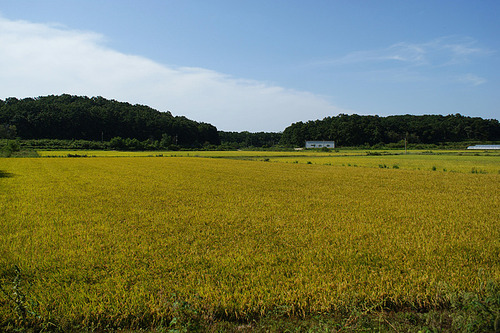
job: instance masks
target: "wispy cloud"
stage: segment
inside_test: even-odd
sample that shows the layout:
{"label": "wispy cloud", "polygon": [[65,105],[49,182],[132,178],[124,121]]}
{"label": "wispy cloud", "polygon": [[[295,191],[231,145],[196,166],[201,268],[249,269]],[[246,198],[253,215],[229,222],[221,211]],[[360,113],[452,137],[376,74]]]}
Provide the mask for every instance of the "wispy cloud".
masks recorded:
{"label": "wispy cloud", "polygon": [[406,43],[398,43],[383,49],[358,51],[350,53],[342,57],[329,59],[315,63],[317,65],[327,65],[336,66],[354,64],[367,63],[388,62],[392,61],[397,62],[403,62],[407,63],[420,64],[425,62],[425,56],[426,50],[420,46]]}
{"label": "wispy cloud", "polygon": [[278,131],[299,120],[316,119],[346,111],[334,106],[324,97],[307,92],[293,90],[263,82],[240,79],[203,68],[175,67],[161,64],[140,56],[125,54],[106,47],[104,36],[91,32],[72,30],[61,26],[8,20],[0,16],[0,98],[35,96],[65,93],[92,96],[101,96],[134,103],[146,104],[163,111],[170,110],[175,114],[184,115],[195,120],[209,122],[223,130]]}
{"label": "wispy cloud", "polygon": [[476,41],[470,37],[448,36],[421,43],[400,42],[381,49],[366,50],[349,53],[344,56],[330,59],[312,64],[316,66],[327,67],[337,71],[350,72],[361,80],[370,82],[399,83],[410,83],[433,82],[437,84],[462,84],[476,86],[484,84],[488,81],[479,75],[470,72],[474,70],[471,66],[480,59],[491,55],[493,51],[480,47]]}
{"label": "wispy cloud", "polygon": [[457,77],[456,81],[460,82],[461,83],[470,85],[474,86],[478,86],[487,82],[487,80],[474,74],[472,74],[468,73],[470,74],[465,74]]}
{"label": "wispy cloud", "polygon": [[476,46],[477,42],[473,39],[468,37],[448,36],[421,43],[400,42],[381,49],[359,51],[350,53],[342,57],[334,58],[315,63],[318,65],[332,65],[330,66],[365,63],[384,62],[404,63],[408,65],[417,66],[442,66],[459,64],[468,62],[472,57],[490,54],[492,51]]}

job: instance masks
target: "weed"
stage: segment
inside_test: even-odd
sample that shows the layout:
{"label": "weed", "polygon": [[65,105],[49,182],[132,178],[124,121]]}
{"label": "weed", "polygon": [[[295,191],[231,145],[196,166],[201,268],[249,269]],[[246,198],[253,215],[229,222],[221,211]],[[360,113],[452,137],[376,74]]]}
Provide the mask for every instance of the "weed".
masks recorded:
{"label": "weed", "polygon": [[451,311],[449,315],[453,327],[455,331],[478,332],[500,332],[500,286],[491,280],[487,282],[481,282],[481,286],[479,292],[459,292],[451,293],[449,297],[451,302]]}
{"label": "weed", "polygon": [[[172,318],[169,324],[169,332],[173,333],[176,332],[188,332],[199,331],[202,326],[202,317],[200,313],[191,303],[187,301],[182,297],[175,293],[173,293],[171,297]],[[202,297],[197,296],[198,301],[200,301]]]}
{"label": "weed", "polygon": [[6,275],[11,277],[12,281],[4,285],[0,284],[0,290],[12,307],[17,315],[16,325],[23,327],[37,326],[41,319],[41,317],[36,310],[39,306],[37,302],[28,295],[26,289],[29,288],[29,284],[18,266],[14,264],[13,270],[9,271]]}

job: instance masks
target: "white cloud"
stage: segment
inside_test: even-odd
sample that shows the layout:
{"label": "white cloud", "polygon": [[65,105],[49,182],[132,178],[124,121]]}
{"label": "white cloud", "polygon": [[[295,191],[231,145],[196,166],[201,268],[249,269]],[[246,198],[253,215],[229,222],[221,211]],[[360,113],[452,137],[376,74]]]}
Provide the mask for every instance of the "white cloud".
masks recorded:
{"label": "white cloud", "polygon": [[15,97],[22,98],[65,93],[90,96],[101,96],[118,100],[148,105],[162,111],[171,110],[173,114],[185,116],[194,120],[208,122],[223,130],[244,131],[281,131],[293,122],[321,118],[346,111],[333,106],[325,97],[306,92],[292,90],[261,82],[239,79],[203,68],[181,67],[172,67],[154,62],[144,57],[124,54],[106,47],[104,37],[96,33],[72,30],[61,26],[9,20],[0,16],[0,98]]}

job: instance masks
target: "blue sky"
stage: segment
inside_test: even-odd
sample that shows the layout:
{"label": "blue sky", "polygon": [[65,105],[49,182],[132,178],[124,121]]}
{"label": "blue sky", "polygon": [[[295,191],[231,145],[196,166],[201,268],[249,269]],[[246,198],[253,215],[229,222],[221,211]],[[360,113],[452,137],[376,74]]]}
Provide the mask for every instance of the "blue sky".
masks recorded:
{"label": "blue sky", "polygon": [[344,113],[388,115],[399,114],[460,114],[500,119],[500,1],[426,1],[356,1],[309,1],[281,0],[201,1],[50,0],[44,1],[0,0],[0,99],[65,93],[103,97],[151,106],[159,110],[210,123],[224,131],[282,131],[293,122],[313,120]]}

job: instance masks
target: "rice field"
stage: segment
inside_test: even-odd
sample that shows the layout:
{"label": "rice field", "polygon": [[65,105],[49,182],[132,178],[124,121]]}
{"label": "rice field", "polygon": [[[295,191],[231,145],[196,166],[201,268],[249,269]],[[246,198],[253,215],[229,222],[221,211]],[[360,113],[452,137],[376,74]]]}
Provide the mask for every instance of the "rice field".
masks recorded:
{"label": "rice field", "polygon": [[339,166],[398,169],[419,170],[450,172],[473,173],[487,173],[500,174],[500,155],[495,155],[475,156],[471,154],[463,155],[458,155],[449,153],[445,155],[427,154],[397,155],[366,155],[336,156],[332,155],[328,156],[303,156],[269,157],[269,161],[285,163],[303,163]]}
{"label": "rice field", "polygon": [[407,155],[404,150],[372,150],[368,151],[358,150],[342,150],[324,152],[311,150],[299,151],[179,151],[175,152],[155,151],[138,151],[134,152],[126,151],[36,151],[40,157],[177,157],[202,157],[256,160],[286,163],[294,163],[317,164],[331,166],[339,166],[400,169],[471,173],[493,173],[500,174],[500,153],[493,151],[472,152],[465,150],[449,150],[436,152],[420,150],[413,150]]}
{"label": "rice field", "polygon": [[[498,156],[470,156],[440,157],[442,163],[403,156],[343,156],[267,157],[271,163],[263,162],[259,151],[254,161],[223,158],[175,157],[16,158],[0,160],[0,328],[12,329],[21,324],[63,330],[82,328],[152,328],[167,324],[180,316],[197,316],[208,321],[218,319],[247,321],[271,314],[285,316],[344,313],[350,309],[435,309],[449,306],[454,291],[480,293],[485,281],[500,282],[500,180]],[[487,173],[470,173],[472,166]],[[377,167],[381,163],[388,164],[388,168]],[[384,158],[399,158],[395,163]],[[392,162],[401,166],[393,169]]]}
{"label": "rice field", "polygon": [[[128,151],[106,150],[36,150],[37,154],[42,157],[68,157],[68,155],[78,155],[88,157],[207,157],[224,158],[279,157],[330,157],[380,155],[390,156],[391,155],[403,155],[406,151],[397,149],[389,150],[373,150],[351,149],[338,149],[326,152],[318,150],[284,150],[280,151],[266,150],[248,150],[226,151]],[[491,150],[487,151],[455,150],[443,150],[434,152],[427,150],[410,150],[407,155],[437,155],[441,156],[445,155],[486,156],[500,156],[500,152]]]}

